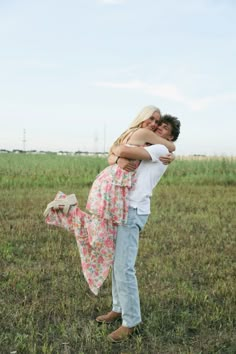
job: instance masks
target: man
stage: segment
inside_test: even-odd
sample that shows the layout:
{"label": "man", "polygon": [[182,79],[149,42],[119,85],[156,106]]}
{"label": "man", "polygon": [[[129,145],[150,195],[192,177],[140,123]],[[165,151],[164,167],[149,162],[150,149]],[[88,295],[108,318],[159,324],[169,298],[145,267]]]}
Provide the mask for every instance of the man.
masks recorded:
{"label": "man", "polygon": [[[134,332],[135,328],[141,321],[140,303],[137,280],[135,272],[135,264],[138,251],[139,233],[144,227],[150,213],[150,198],[153,190],[168,167],[158,159],[168,153],[167,147],[160,145],[154,145],[146,147],[131,147],[123,145],[115,146],[112,152],[119,157],[118,164],[123,169],[129,162],[124,163],[123,158],[143,160],[137,169],[135,186],[129,193],[127,198],[129,206],[128,219],[126,224],[118,226],[112,278],[112,301],[113,299],[112,311],[105,315],[96,317],[96,322],[110,323],[122,317],[122,325],[115,331],[108,335],[108,339],[114,342],[121,342],[125,340]],[[180,131],[180,123],[178,119],[169,115],[162,116],[160,127],[157,128],[157,134],[169,140],[174,141],[178,138]]]}

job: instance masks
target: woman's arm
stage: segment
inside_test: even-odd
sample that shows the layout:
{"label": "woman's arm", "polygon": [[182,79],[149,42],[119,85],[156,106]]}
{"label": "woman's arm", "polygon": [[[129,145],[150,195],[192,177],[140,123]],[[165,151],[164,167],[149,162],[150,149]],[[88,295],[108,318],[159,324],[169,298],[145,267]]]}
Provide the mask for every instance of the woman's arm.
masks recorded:
{"label": "woman's arm", "polygon": [[108,161],[109,165],[112,165],[116,163],[117,157],[114,153],[110,154],[108,157]]}
{"label": "woman's arm", "polygon": [[171,152],[175,151],[175,147],[174,143],[163,138],[157,135],[157,134],[150,130],[145,128],[139,128],[138,130],[133,133],[128,143],[132,145],[144,145],[145,143],[154,144],[161,144],[167,147],[167,149]]}

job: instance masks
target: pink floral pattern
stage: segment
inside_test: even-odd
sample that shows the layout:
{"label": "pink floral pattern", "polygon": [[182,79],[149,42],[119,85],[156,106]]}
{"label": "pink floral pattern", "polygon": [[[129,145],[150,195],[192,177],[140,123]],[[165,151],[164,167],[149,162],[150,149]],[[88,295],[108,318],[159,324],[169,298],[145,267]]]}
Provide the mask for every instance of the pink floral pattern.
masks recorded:
{"label": "pink floral pattern", "polygon": [[97,177],[94,182],[92,186],[89,194],[87,203],[86,208],[90,213],[98,216],[102,219],[111,220],[113,223],[118,224],[126,223],[127,221],[128,205],[126,199],[127,193],[132,187],[135,183],[135,172],[127,172],[123,170],[116,164],[115,164],[104,169]]}
{"label": "pink floral pattern", "polygon": [[[84,212],[76,205],[70,207],[68,214],[64,213],[62,208],[56,209],[51,208],[45,220],[47,224],[64,228],[75,235],[76,240],[79,250],[81,261],[82,270],[85,278],[92,292],[97,295],[100,288],[109,274],[109,271],[113,263],[113,259],[115,244],[117,226],[113,224],[110,220],[101,219],[94,215],[90,215]],[[63,193],[59,191],[54,199],[64,198],[67,196]]]}
{"label": "pink floral pattern", "polygon": [[[46,223],[52,225],[64,228],[75,235],[76,240],[79,250],[83,274],[92,292],[97,295],[100,287],[101,287],[108,275],[113,263],[117,226],[119,224],[126,223],[127,219],[128,209],[126,198],[127,193],[135,183],[135,172],[127,172],[115,165],[106,168],[99,174],[94,182],[90,191],[86,207],[90,214],[84,212],[76,205],[71,206],[67,214],[64,213],[62,208],[55,209],[51,208],[46,218]],[[66,198],[66,195],[62,192],[58,192],[55,199]]]}

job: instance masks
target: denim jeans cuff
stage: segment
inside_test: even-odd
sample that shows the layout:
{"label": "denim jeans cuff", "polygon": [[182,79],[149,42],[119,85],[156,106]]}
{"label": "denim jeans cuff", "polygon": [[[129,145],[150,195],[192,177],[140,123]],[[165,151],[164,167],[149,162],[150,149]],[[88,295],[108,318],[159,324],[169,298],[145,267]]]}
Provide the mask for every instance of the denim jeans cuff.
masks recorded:
{"label": "denim jeans cuff", "polygon": [[141,319],[137,322],[137,321],[134,323],[129,323],[124,320],[122,322],[122,326],[129,327],[127,328],[132,328],[136,326],[142,322]]}
{"label": "denim jeans cuff", "polygon": [[116,306],[113,306],[112,311],[119,313],[121,313],[122,312],[120,307]]}

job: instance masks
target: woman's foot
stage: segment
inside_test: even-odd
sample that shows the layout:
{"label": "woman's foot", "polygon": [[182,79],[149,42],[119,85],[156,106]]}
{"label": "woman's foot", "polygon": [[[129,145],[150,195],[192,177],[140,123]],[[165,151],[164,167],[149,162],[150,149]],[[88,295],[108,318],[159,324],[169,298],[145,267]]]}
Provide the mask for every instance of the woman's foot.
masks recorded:
{"label": "woman's foot", "polygon": [[[51,209],[57,210],[60,209],[66,214],[68,214],[70,207],[78,204],[75,194],[73,194],[63,197],[56,198],[51,202],[47,205],[47,207],[44,212],[44,216],[47,217]],[[63,193],[59,191],[57,195],[59,195],[59,193]]]}

